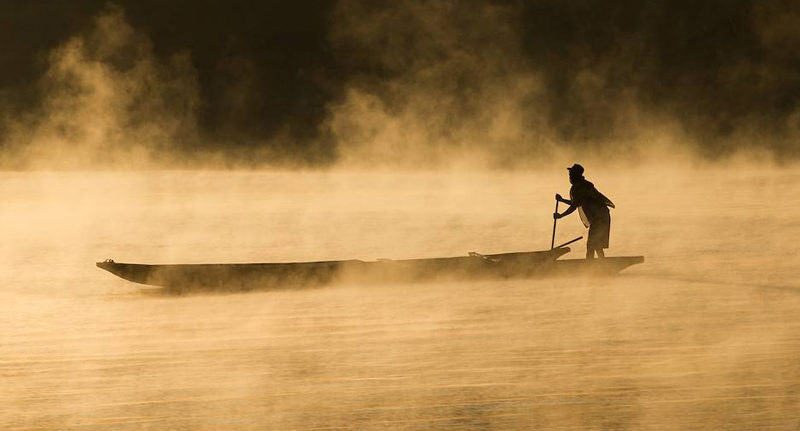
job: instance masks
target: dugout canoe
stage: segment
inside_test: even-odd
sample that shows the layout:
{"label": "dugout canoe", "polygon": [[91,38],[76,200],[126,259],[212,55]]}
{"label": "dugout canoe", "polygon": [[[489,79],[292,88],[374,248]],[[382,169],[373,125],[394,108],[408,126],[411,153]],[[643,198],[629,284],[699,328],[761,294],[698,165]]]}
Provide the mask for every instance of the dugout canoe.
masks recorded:
{"label": "dugout canoe", "polygon": [[290,288],[316,286],[340,282],[376,284],[414,282],[439,279],[517,278],[550,276],[613,275],[628,267],[645,261],[643,256],[613,257],[592,260],[578,259],[556,260],[571,250],[567,247],[560,247],[552,250],[493,254],[471,253],[467,256],[441,258],[367,261],[357,260],[275,263],[209,264],[144,264],[116,262],[110,259],[95,264],[99,267],[131,282],[180,290],[245,290]]}

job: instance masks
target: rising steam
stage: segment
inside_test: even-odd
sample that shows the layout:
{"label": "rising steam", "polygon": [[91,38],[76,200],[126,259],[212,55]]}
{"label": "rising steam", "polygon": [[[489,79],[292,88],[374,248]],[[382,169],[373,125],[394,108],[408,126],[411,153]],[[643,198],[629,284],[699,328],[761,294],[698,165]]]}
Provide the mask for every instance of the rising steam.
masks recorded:
{"label": "rising steam", "polygon": [[[760,153],[764,159],[795,160],[800,146],[800,78],[797,73],[800,8],[788,3],[715,5],[682,8],[670,3],[569,4],[560,2],[413,1],[380,3],[357,0],[322,2],[318,11],[301,13],[292,7],[254,11],[197,6],[205,21],[169,21],[169,33],[182,32],[182,39],[167,38],[155,19],[130,20],[127,8],[152,18],[151,3],[104,6],[87,29],[76,28],[70,37],[39,55],[47,60],[33,90],[4,89],[3,95],[37,94],[33,105],[4,100],[0,162],[5,168],[230,166],[319,166],[434,168],[446,166],[527,167],[575,159],[637,162],[665,158],[719,160],[738,154]],[[249,17],[262,13],[266,24],[253,23]],[[224,34],[206,34],[218,25]],[[242,30],[229,24],[242,19]]]}
{"label": "rising steam", "polygon": [[674,134],[666,122],[653,129],[655,120],[638,109],[631,90],[612,97],[597,97],[608,89],[604,71],[586,67],[577,71],[571,84],[573,96],[600,118],[576,119],[609,129],[614,133],[601,133],[573,123],[569,136],[564,136],[553,116],[552,89],[547,88],[546,76],[525,51],[523,36],[526,30],[520,5],[501,3],[469,2],[469,8],[450,2],[413,2],[393,3],[377,7],[368,2],[340,1],[332,36],[333,44],[348,64],[357,64],[342,101],[331,105],[331,114],[327,124],[339,145],[343,162],[415,166],[438,166],[460,162],[495,167],[519,166],[566,157],[580,149],[584,156],[602,154],[608,144],[616,151],[621,147],[641,145],[645,142],[662,144]]}
{"label": "rising steam", "polygon": [[42,101],[39,109],[14,122],[10,128],[17,153],[13,163],[25,166],[38,167],[109,166],[140,165],[146,161],[169,157],[197,143],[196,113],[199,102],[196,77],[187,54],[176,54],[163,63],[154,57],[152,42],[129,25],[119,7],[111,7],[97,17],[90,32],[69,39],[49,54],[47,70],[40,82]]}

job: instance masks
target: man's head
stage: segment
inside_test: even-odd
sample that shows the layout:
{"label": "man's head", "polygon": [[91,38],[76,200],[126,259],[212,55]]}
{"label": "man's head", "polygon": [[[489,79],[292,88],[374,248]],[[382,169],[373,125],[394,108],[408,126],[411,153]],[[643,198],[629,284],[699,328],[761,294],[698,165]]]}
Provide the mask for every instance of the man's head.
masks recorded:
{"label": "man's head", "polygon": [[581,165],[576,163],[572,166],[567,168],[569,175],[570,182],[573,183],[577,180],[583,178],[584,169]]}

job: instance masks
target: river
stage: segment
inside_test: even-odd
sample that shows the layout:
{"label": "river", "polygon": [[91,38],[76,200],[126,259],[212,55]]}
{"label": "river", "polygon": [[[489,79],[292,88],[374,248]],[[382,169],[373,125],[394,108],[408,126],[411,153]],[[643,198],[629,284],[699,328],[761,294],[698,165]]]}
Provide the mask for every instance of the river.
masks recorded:
{"label": "river", "polygon": [[[173,295],[124,281],[94,266],[102,259],[146,263],[248,262],[429,257],[549,249],[555,193],[568,194],[567,172],[318,172],[276,171],[0,172],[0,224],[4,239],[0,248],[0,428],[4,430],[318,430],[547,429],[570,430],[800,430],[800,251],[800,171],[793,169],[640,167],[623,171],[587,171],[587,178],[614,201],[610,255],[645,255],[647,260],[615,277],[461,281],[397,285],[337,285],[316,289]],[[576,214],[558,221],[557,243],[586,234]],[[568,256],[583,257],[584,241],[579,241]]]}

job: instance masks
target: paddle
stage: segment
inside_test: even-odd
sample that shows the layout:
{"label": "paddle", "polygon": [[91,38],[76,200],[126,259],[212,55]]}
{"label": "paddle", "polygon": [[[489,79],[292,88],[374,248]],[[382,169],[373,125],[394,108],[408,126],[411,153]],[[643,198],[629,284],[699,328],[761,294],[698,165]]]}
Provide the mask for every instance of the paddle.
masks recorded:
{"label": "paddle", "polygon": [[[554,244],[556,229],[556,224],[557,220],[554,216],[553,223],[553,227],[551,241],[551,250],[555,249],[554,248]],[[555,209],[554,213],[558,213],[558,208],[559,202],[557,198],[556,200]]]}

